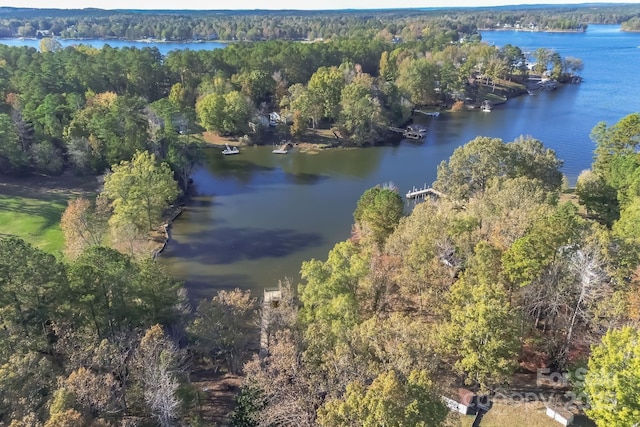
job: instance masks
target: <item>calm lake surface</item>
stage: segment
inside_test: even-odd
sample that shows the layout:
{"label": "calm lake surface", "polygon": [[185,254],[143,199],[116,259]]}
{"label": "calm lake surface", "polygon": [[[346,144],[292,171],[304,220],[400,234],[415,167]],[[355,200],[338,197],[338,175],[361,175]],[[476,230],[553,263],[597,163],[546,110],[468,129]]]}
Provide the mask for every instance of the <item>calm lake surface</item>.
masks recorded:
{"label": "calm lake surface", "polygon": [[[628,114],[640,111],[640,91],[636,76],[640,60],[640,33],[621,33],[618,26],[591,25],[586,33],[483,32],[484,41],[500,46],[510,43],[530,52],[540,47],[556,49],[563,57],[574,56],[584,60],[583,84],[565,85],[555,91],[513,99],[486,114],[479,111],[442,114],[437,118],[422,118],[429,131],[424,144],[404,142],[397,146],[329,151],[314,155],[291,152],[286,155],[273,155],[270,147],[245,147],[239,155],[225,157],[217,150],[210,150],[207,163],[193,175],[196,195],[172,228],[172,239],[161,259],[175,276],[186,281],[191,298],[198,299],[211,296],[218,290],[238,287],[253,290],[259,295],[265,287],[275,286],[279,280],[287,276],[298,282],[301,262],[313,258],[324,260],[332,246],[349,236],[355,207],[360,195],[370,187],[390,181],[396,184],[403,194],[414,186],[433,183],[436,176],[436,166],[459,146],[480,135],[511,141],[521,135],[531,135],[555,150],[564,163],[563,171],[573,183],[580,172],[591,164],[594,145],[589,138],[590,131],[600,120],[612,125]],[[109,41],[111,47],[134,46],[156,46],[163,54],[177,48],[206,49],[222,47],[219,43],[180,44]],[[105,41],[85,41],[81,42],[101,47]]]}
{"label": "calm lake surface", "polygon": [[[157,42],[117,40],[83,39],[67,39],[55,38],[64,47],[78,45],[80,44],[87,45],[100,49],[106,44],[113,48],[134,47],[141,49],[147,47],[156,47],[161,54],[164,55],[173,50],[182,50],[186,49],[197,50],[207,50],[221,48],[225,47],[225,44],[216,42]],[[12,46],[28,46],[39,50],[40,40],[35,39],[11,38],[4,39],[0,38],[0,44]]]}

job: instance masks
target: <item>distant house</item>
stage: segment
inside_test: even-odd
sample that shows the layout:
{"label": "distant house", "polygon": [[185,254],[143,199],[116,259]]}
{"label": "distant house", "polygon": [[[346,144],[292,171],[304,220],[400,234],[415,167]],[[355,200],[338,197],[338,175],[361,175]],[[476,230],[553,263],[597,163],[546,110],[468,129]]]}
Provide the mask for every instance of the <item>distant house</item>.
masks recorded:
{"label": "distant house", "polygon": [[55,35],[49,30],[37,30],[36,33],[36,38],[42,39],[43,38],[52,37]]}

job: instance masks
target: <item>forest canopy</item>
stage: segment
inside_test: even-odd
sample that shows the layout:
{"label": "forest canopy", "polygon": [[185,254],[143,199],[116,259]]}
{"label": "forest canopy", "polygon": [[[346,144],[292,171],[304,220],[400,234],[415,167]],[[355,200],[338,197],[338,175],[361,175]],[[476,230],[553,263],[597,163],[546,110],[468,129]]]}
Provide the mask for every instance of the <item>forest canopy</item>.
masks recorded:
{"label": "forest canopy", "polygon": [[[80,175],[104,175],[104,189],[95,199],[71,199],[60,224],[65,236],[65,257],[56,258],[13,236],[0,236],[0,421],[14,425],[202,425],[202,392],[191,383],[194,366],[245,376],[232,423],[237,426],[427,425],[444,425],[452,420],[441,398],[462,385],[484,394],[509,385],[515,372],[542,366],[565,372],[588,366],[584,385],[574,393],[592,404],[588,413],[601,426],[637,424],[637,355],[640,314],[640,157],[640,113],[631,113],[614,124],[598,123],[591,135],[596,147],[593,167],[579,176],[574,195],[563,192],[562,161],[542,142],[525,136],[508,141],[478,135],[440,164],[434,186],[442,196],[418,205],[406,215],[402,196],[392,184],[367,189],[355,206],[352,235],[332,248],[324,259],[303,262],[300,284],[283,279],[258,352],[259,304],[249,291],[225,290],[192,306],[182,286],[149,257],[149,232],[162,227],[163,216],[189,185],[190,174],[203,155],[198,135],[206,130],[260,143],[260,118],[275,109],[291,120],[272,131],[295,139],[317,125],[330,126],[346,145],[367,145],[381,136],[389,123],[402,123],[416,106],[450,105],[473,94],[475,103],[495,87],[494,82],[527,79],[524,54],[517,46],[495,47],[482,43],[476,29],[537,19],[549,28],[584,29],[584,22],[632,22],[633,7],[617,6],[596,11],[574,8],[483,11],[452,16],[437,10],[410,16],[397,11],[348,13],[336,23],[333,14],[242,14],[222,17],[115,13],[46,12],[44,17],[19,9],[15,18],[0,16],[5,33],[35,35],[40,31],[75,31],[89,37],[149,37],[175,39],[234,37],[244,41],[211,51],[174,51],[163,57],[156,48],[94,48],[84,45],[62,48],[54,38],[44,38],[41,50],[0,45],[0,174],[52,176],[67,171]],[[536,71],[560,80],[580,70],[581,63],[541,48]],[[622,414],[609,405],[612,392],[632,409]],[[304,38],[323,39],[310,44],[285,39]],[[598,376],[619,379],[604,385]]]}
{"label": "forest canopy", "polygon": [[[637,176],[638,113],[633,113],[611,126],[599,124],[592,133],[598,147],[593,167],[574,200],[562,200],[561,160],[539,141],[525,136],[509,142],[479,136],[457,150],[439,168],[435,184],[443,195],[417,205],[409,215],[403,213],[401,196],[391,184],[366,190],[355,207],[353,235],[331,248],[325,260],[308,260],[301,265],[302,280],[298,285],[283,279],[279,286],[280,301],[270,311],[260,354],[251,351],[257,335],[257,301],[247,290],[222,291],[190,310],[182,287],[152,260],[137,260],[98,243],[76,247],[63,262],[13,237],[0,238],[0,306],[4,331],[0,338],[1,419],[39,420],[52,426],[73,419],[82,424],[139,419],[155,420],[161,425],[198,418],[197,393],[189,383],[190,362],[217,361],[230,373],[244,372],[244,382],[231,423],[236,426],[287,425],[307,426],[420,424],[425,417],[437,426],[453,421],[440,397],[462,386],[486,393],[509,386],[515,372],[545,366],[563,372],[588,365],[583,384],[573,394],[572,406],[592,402],[588,413],[601,426],[639,422],[635,412],[621,413],[606,403],[610,392],[632,402],[633,386],[624,381],[637,377],[637,358],[624,356],[638,349],[640,237],[636,224],[638,192],[632,178],[620,182],[620,167]],[[104,196],[112,196],[123,176],[136,174],[134,169],[153,170],[159,181],[171,178],[166,165],[159,165],[151,154],[137,153],[132,161],[119,164]],[[107,224],[99,199],[95,208],[79,202],[66,224],[93,224],[93,228],[76,228],[88,241]],[[604,187],[621,208],[614,217],[590,203]],[[620,377],[620,381],[600,382],[601,375]]]}
{"label": "forest canopy", "polygon": [[278,39],[293,40],[306,40],[360,37],[396,37],[408,40],[419,38],[434,25],[449,31],[473,33],[476,28],[485,29],[517,28],[541,31],[582,31],[590,24],[623,24],[623,28],[632,31],[640,9],[636,4],[612,5],[600,4],[596,9],[587,5],[567,6],[544,6],[481,8],[439,8],[333,11],[275,11],[271,10],[249,11],[142,11],[126,10],[112,11],[93,9],[76,10],[0,8],[0,37],[29,37],[52,33],[63,38],[115,38],[133,40],[150,38],[172,40],[228,40],[253,41]]}

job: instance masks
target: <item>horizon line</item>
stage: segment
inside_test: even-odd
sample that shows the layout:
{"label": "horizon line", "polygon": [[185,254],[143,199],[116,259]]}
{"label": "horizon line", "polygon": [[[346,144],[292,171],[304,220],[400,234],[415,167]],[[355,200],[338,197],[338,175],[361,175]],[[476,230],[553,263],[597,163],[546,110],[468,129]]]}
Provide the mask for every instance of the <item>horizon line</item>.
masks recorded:
{"label": "horizon line", "polygon": [[599,6],[604,6],[608,7],[615,6],[637,5],[639,3],[631,2],[585,2],[583,3],[541,3],[511,4],[487,6],[453,6],[409,7],[369,8],[320,9],[261,9],[257,8],[235,9],[172,9],[156,8],[106,9],[94,7],[80,8],[31,7],[13,6],[4,6],[0,5],[0,9],[13,9],[23,11],[29,10],[40,11],[97,11],[120,12],[152,11],[173,12],[236,12],[240,11],[247,12],[347,12],[370,11],[394,11],[421,10],[425,11],[434,10],[485,9],[494,9],[516,7],[521,8],[523,7],[528,8],[549,7],[554,8],[588,6],[588,7]]}

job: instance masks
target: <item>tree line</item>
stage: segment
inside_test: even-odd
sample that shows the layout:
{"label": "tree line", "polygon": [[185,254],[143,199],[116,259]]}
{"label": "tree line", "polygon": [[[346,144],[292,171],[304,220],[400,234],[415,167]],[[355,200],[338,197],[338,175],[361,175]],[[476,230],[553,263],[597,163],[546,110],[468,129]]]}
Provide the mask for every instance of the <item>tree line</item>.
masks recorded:
{"label": "tree line", "polygon": [[184,288],[152,256],[167,236],[154,237],[170,205],[182,191],[170,166],[146,150],[135,152],[132,159],[112,165],[95,200],[84,198],[71,199],[60,221],[65,243],[64,258],[59,260],[13,236],[0,236],[0,286],[3,296],[0,300],[0,421],[14,427],[32,426],[187,425],[201,425],[204,395],[190,381],[192,370],[204,360],[226,365],[229,373],[239,373],[243,354],[250,351],[257,332],[255,328],[256,299],[241,290],[221,292],[214,299],[197,302],[193,308]]}
{"label": "tree line", "polygon": [[[278,41],[234,44],[210,51],[172,51],[165,58],[154,48],[93,48],[81,44],[63,49],[54,39],[43,39],[40,53],[31,48],[0,46],[0,94],[4,101],[0,105],[0,132],[5,135],[0,163],[0,173],[16,175],[35,171],[56,175],[69,168],[80,174],[100,174],[110,165],[130,159],[137,150],[146,150],[169,162],[176,175],[188,168],[193,139],[190,135],[205,129],[225,134],[249,137],[259,143],[266,127],[259,117],[272,109],[283,112],[291,126],[281,126],[276,130],[284,136],[303,137],[307,128],[320,122],[336,127],[346,144],[361,145],[380,140],[389,123],[403,123],[414,106],[448,104],[471,97],[480,101],[501,80],[523,80],[527,78],[526,58],[518,47],[507,45],[499,49],[474,39],[472,34],[435,27],[423,30],[422,40],[397,43],[380,38],[357,38],[315,43]],[[551,49],[541,49],[535,53],[539,72],[547,71],[556,79],[567,78],[582,69],[582,62],[575,58],[563,58]]]}
{"label": "tree line", "polygon": [[471,9],[467,8],[419,10],[321,11],[165,11],[161,12],[85,10],[23,9],[4,8],[5,14],[0,21],[0,37],[35,37],[40,31],[46,31],[65,38],[115,38],[133,40],[151,38],[177,41],[196,40],[231,40],[252,41],[281,39],[288,40],[307,40],[352,37],[373,37],[377,35],[407,39],[420,38],[422,29],[434,25],[467,32],[476,28],[493,28],[497,24],[532,26],[544,31],[563,30],[583,30],[588,23],[605,24],[621,24],[637,16],[639,11],[636,5],[601,5],[596,9],[587,6],[535,7],[512,9],[508,7]]}

